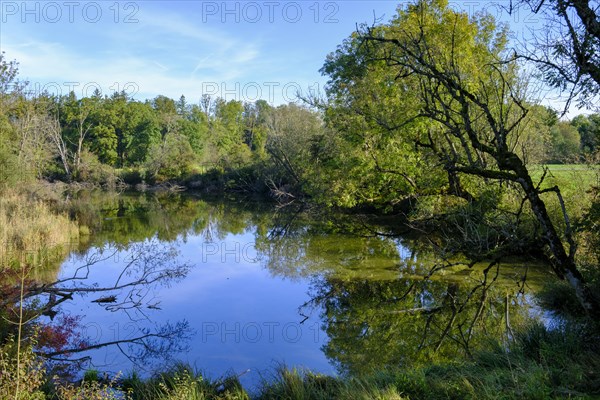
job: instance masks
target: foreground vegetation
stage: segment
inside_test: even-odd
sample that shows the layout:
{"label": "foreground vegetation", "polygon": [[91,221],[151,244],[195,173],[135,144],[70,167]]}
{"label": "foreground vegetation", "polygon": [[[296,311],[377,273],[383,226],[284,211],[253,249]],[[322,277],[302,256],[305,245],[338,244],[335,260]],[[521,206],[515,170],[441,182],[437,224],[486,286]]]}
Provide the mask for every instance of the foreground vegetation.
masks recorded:
{"label": "foreground vegetation", "polygon": [[[244,389],[236,376],[213,380],[204,378],[201,374],[184,365],[177,365],[148,379],[143,379],[134,373],[105,379],[95,371],[88,371],[80,383],[63,383],[56,378],[51,385],[44,384],[43,370],[32,354],[24,350],[22,372],[18,376],[13,364],[2,358],[3,374],[0,378],[0,398],[37,399],[112,399],[125,398],[133,400],[262,399],[348,399],[508,399],[597,398],[600,394],[600,356],[598,327],[586,326],[572,320],[552,329],[536,324],[516,334],[511,343],[490,343],[487,351],[478,352],[469,360],[458,360],[452,363],[434,363],[414,368],[399,368],[350,377],[335,377],[317,374],[308,371],[281,367],[264,377],[262,382],[252,390]],[[22,390],[18,396],[14,398],[14,389],[19,378]]]}

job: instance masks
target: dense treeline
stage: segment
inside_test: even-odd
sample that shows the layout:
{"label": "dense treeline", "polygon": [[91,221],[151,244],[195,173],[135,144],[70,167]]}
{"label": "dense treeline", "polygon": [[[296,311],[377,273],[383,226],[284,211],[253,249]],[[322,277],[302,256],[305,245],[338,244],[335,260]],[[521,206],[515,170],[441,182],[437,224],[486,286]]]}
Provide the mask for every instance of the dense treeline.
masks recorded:
{"label": "dense treeline", "polygon": [[[367,120],[367,116],[335,105],[335,100],[312,108],[295,104],[272,106],[262,100],[250,103],[204,96],[198,104],[189,104],[184,96],[177,100],[159,96],[151,100],[141,101],[130,98],[123,92],[104,97],[97,92],[90,97],[78,98],[73,92],[62,96],[40,95],[27,97],[27,86],[17,81],[17,63],[2,58],[3,103],[0,157],[3,164],[1,182],[30,177],[69,182],[87,182],[104,185],[173,182],[207,190],[224,189],[253,192],[267,192],[284,199],[306,195],[326,204],[343,206],[370,205],[385,207],[396,203],[411,194],[439,192],[449,184],[427,169],[429,160],[418,158],[407,142],[403,143],[380,123]],[[519,145],[528,164],[557,163],[578,163],[592,158],[600,144],[600,114],[580,115],[569,121],[559,120],[557,112],[543,106],[532,106]],[[365,99],[371,106],[380,107],[380,117],[401,105],[390,103],[398,93],[379,92],[381,104]],[[327,62],[322,72],[331,76],[336,74],[332,62]],[[332,94],[337,90],[334,84],[329,89]]]}
{"label": "dense treeline", "polygon": [[16,81],[17,63],[1,59],[6,82],[3,97],[2,155],[7,166],[12,165],[12,170],[5,169],[4,182],[19,169],[15,166],[25,167],[28,175],[38,178],[104,183],[116,171],[134,169],[149,181],[176,180],[208,169],[235,170],[264,159],[267,151],[277,151],[278,144],[267,144],[267,130],[275,138],[278,133],[273,131],[281,128],[280,116],[287,113],[295,123],[309,124],[311,118],[316,121],[317,117],[303,108],[292,105],[274,108],[262,100],[251,104],[204,97],[200,105],[187,104],[184,95],[177,101],[162,96],[143,102],[129,98],[124,92],[102,97],[98,92],[88,98],[77,98],[74,93],[58,97],[45,94],[34,97],[25,96],[26,88]]}

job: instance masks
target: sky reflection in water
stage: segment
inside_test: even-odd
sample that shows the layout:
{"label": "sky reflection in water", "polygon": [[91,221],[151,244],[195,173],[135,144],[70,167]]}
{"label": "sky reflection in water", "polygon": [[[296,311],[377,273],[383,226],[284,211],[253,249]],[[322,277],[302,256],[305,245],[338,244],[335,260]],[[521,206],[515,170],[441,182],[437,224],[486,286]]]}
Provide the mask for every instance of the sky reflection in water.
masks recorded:
{"label": "sky reflection in water", "polygon": [[[103,220],[94,227],[90,242],[63,264],[60,275],[68,278],[92,254],[104,247],[104,255],[116,254],[93,266],[87,282],[101,287],[113,285],[133,252],[131,243],[144,243],[152,251],[164,251],[160,246],[172,247],[178,253],[171,263],[190,263],[188,277],[171,282],[167,287],[151,287],[130,298],[144,304],[140,308],[107,312],[104,307],[114,305],[93,303],[100,295],[77,296],[62,309],[74,315],[81,315],[84,332],[92,342],[111,341],[129,338],[168,322],[187,320],[192,333],[185,352],[171,355],[171,361],[160,360],[134,365],[127,358],[127,346],[105,348],[91,352],[94,367],[111,372],[137,370],[144,374],[175,360],[185,361],[215,378],[227,373],[244,374],[242,382],[255,383],[279,364],[307,367],[316,372],[331,373],[342,370],[351,372],[376,365],[403,362],[420,346],[429,351],[436,343],[435,335],[451,320],[464,333],[468,326],[470,307],[462,307],[467,311],[463,319],[449,316],[438,306],[468,295],[467,286],[481,279],[471,271],[462,269],[430,282],[414,278],[427,270],[422,264],[410,262],[419,258],[417,249],[408,250],[402,240],[383,237],[368,238],[350,235],[339,229],[323,229],[323,221],[287,217],[246,205],[207,202],[185,197],[155,199],[147,196],[119,196],[106,199],[91,198],[99,204],[89,221]],[[517,292],[518,273],[511,272],[502,276],[501,290],[490,294],[489,316],[483,315],[482,321],[502,314],[506,296]],[[510,300],[516,322],[523,316],[519,309],[527,299],[522,296]],[[118,304],[127,297],[129,290],[115,292]],[[440,353],[452,356],[456,350],[438,349]],[[502,320],[490,323],[501,331]]]}

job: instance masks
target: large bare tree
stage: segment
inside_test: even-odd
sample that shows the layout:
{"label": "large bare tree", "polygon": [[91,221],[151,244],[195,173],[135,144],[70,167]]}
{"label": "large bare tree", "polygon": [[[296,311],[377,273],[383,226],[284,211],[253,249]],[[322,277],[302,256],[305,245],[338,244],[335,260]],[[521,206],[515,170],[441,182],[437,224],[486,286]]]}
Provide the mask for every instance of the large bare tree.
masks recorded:
{"label": "large bare tree", "polygon": [[[517,222],[527,204],[538,225],[547,253],[547,258],[555,274],[573,287],[583,307],[591,314],[597,315],[600,311],[598,299],[590,290],[575,261],[577,247],[572,232],[571,223],[559,187],[542,188],[541,181],[535,183],[518,149],[519,139],[523,132],[529,111],[526,91],[515,60],[508,60],[506,31],[498,28],[490,17],[483,16],[470,19],[466,14],[452,11],[445,0],[421,0],[400,11],[398,17],[386,25],[364,26],[329,61],[325,68],[334,77],[329,86],[336,94],[352,102],[350,87],[372,68],[389,74],[388,84],[400,88],[397,97],[402,104],[403,115],[395,115],[391,130],[396,134],[408,136],[423,153],[434,154],[445,169],[459,177],[471,177],[486,182],[498,182],[515,188],[522,197],[521,207],[516,214]],[[562,209],[562,221],[555,221],[546,207],[546,193],[555,194]],[[360,59],[355,62],[348,55]],[[349,80],[347,76],[353,76],[356,81]],[[449,179],[449,184],[459,184]],[[454,190],[458,196],[462,190]],[[470,201],[469,196],[460,196]]]}

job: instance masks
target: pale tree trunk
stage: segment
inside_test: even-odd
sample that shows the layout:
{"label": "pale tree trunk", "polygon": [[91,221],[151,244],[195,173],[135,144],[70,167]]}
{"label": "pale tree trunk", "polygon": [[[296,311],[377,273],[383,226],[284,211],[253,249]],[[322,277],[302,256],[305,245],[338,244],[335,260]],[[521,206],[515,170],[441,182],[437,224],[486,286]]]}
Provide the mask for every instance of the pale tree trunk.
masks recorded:
{"label": "pale tree trunk", "polygon": [[90,110],[82,110],[80,105],[80,111],[79,118],[77,121],[78,136],[77,143],[77,148],[76,152],[73,156],[73,170],[78,175],[81,164],[81,155],[83,150],[83,146],[85,139],[89,132],[91,128],[91,124],[84,125],[90,113]]}
{"label": "pale tree trunk", "polygon": [[47,130],[51,141],[53,143],[60,158],[66,175],[69,180],[71,179],[71,170],[69,164],[69,152],[67,147],[62,136],[62,130],[59,122],[56,117],[49,117]]}

